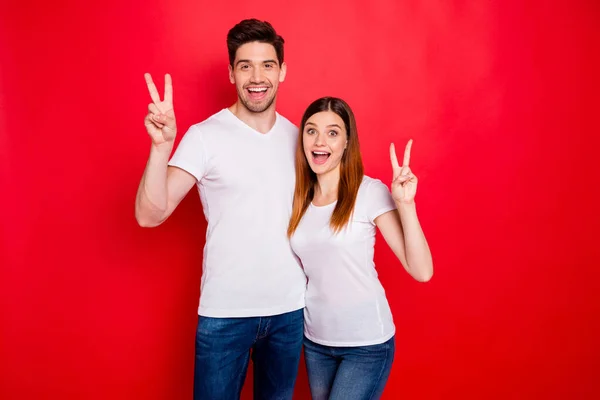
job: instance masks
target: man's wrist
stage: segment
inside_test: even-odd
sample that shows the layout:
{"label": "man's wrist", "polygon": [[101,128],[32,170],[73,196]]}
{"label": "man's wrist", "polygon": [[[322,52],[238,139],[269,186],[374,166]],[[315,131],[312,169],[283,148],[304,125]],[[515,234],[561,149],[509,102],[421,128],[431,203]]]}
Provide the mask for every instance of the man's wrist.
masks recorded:
{"label": "man's wrist", "polygon": [[163,158],[168,158],[170,155],[172,151],[173,147],[173,141],[168,141],[170,142],[166,142],[159,144],[152,143],[151,148],[151,153],[155,154],[160,157]]}

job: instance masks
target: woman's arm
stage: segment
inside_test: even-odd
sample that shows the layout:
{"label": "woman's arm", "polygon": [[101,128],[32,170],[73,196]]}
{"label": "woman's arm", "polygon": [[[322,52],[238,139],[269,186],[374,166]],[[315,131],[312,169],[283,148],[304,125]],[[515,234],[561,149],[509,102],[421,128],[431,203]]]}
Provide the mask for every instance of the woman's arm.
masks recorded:
{"label": "woman's arm", "polygon": [[432,256],[426,239],[418,218],[416,210],[415,198],[418,179],[409,168],[412,140],[409,140],[405,150],[403,165],[399,166],[394,145],[390,145],[390,155],[393,171],[393,179],[391,187],[392,196],[396,205],[397,211],[390,211],[376,218],[375,222],[387,243],[409,274],[418,281],[423,282],[429,281],[433,274],[433,267]]}
{"label": "woman's arm", "polygon": [[408,273],[416,280],[420,282],[426,282],[430,280],[433,274],[433,267],[432,256],[426,239],[417,216],[416,205],[413,201],[413,204],[397,203],[397,211],[389,211],[376,218],[375,222],[386,242]]}

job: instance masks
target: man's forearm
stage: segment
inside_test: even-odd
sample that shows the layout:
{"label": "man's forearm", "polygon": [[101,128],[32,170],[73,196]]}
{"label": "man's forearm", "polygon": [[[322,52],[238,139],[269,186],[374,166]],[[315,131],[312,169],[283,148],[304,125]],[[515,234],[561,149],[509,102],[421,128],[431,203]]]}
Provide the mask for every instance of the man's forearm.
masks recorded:
{"label": "man's forearm", "polygon": [[161,223],[167,210],[168,204],[168,197],[167,176],[168,162],[173,146],[172,142],[157,146],[152,144],[146,167],[139,186],[136,201],[136,218],[141,226],[155,226]]}

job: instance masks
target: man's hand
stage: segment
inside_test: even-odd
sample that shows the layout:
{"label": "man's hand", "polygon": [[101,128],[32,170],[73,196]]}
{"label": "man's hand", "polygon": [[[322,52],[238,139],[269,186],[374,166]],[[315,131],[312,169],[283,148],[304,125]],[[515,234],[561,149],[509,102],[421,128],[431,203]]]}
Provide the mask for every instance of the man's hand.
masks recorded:
{"label": "man's hand", "polygon": [[177,129],[173,105],[173,92],[171,76],[168,74],[165,75],[165,81],[164,100],[161,102],[159,94],[150,74],[146,72],[145,78],[152,101],[148,106],[148,113],[144,120],[145,125],[148,133],[151,138],[154,145],[160,145],[169,142],[173,142],[176,136]]}

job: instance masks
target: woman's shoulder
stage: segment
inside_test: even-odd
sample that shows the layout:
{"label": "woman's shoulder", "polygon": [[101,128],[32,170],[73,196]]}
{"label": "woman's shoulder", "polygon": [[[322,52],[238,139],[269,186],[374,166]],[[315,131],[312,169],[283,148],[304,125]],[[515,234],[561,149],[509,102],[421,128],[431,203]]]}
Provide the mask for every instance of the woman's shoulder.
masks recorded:
{"label": "woman's shoulder", "polygon": [[369,204],[375,199],[381,199],[382,197],[386,197],[390,195],[390,191],[387,185],[386,185],[379,179],[364,175],[360,186],[357,195],[356,203],[361,210],[365,204]]}
{"label": "woman's shoulder", "polygon": [[359,191],[367,192],[371,190],[375,190],[385,188],[387,189],[387,185],[385,185],[380,179],[374,178],[363,174],[363,178],[361,184],[359,188]]}

